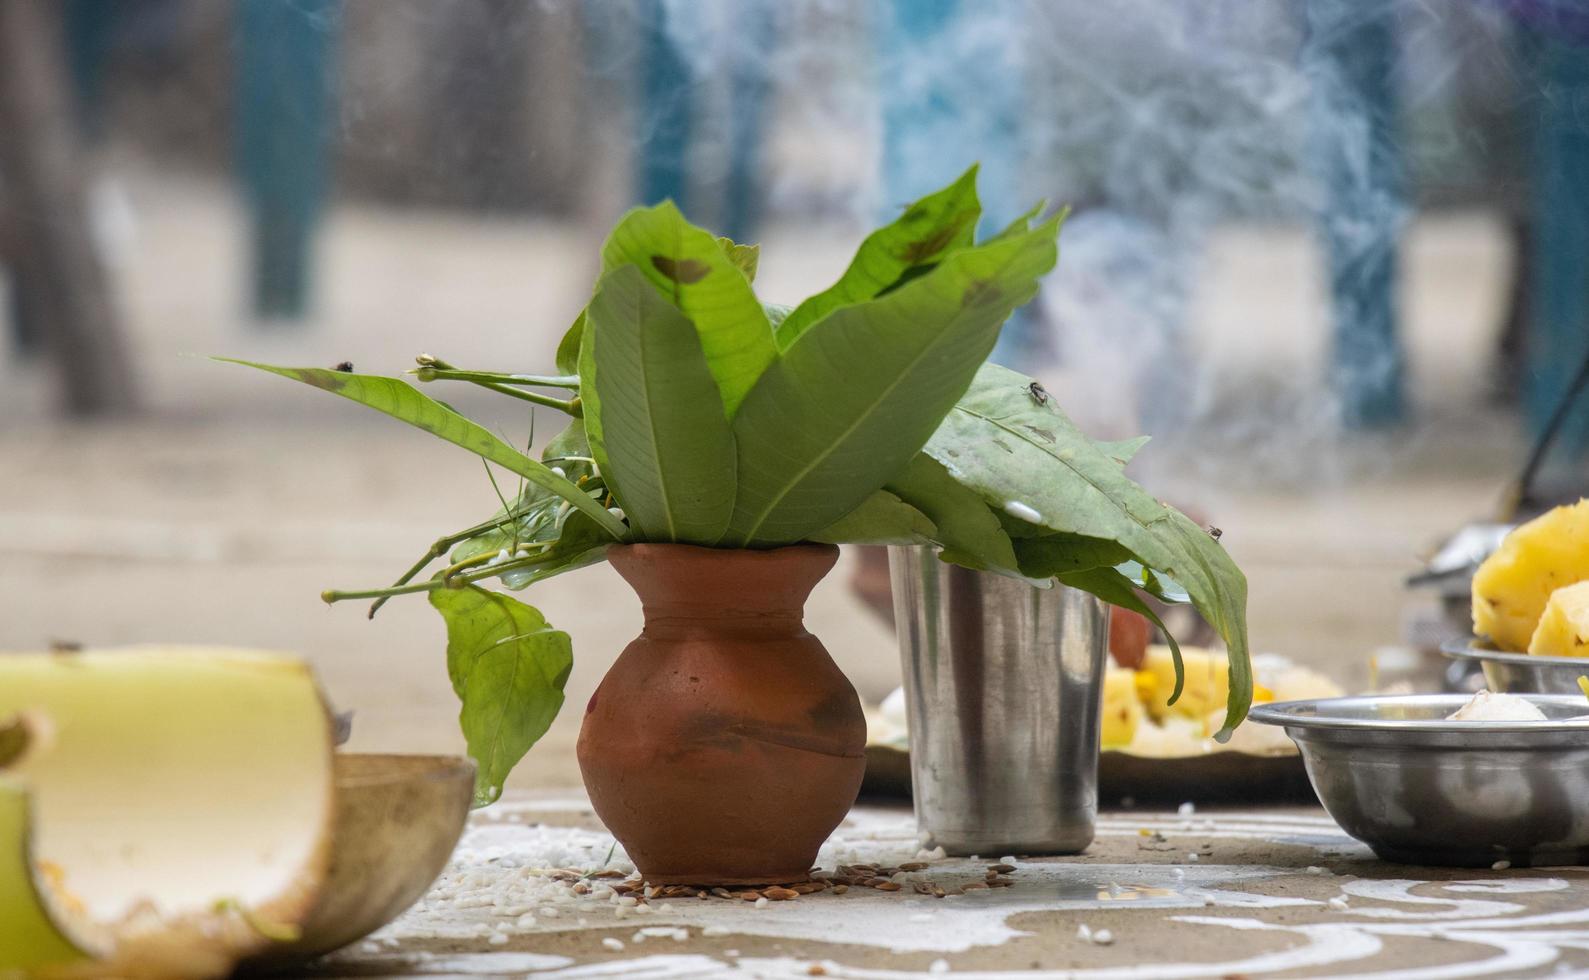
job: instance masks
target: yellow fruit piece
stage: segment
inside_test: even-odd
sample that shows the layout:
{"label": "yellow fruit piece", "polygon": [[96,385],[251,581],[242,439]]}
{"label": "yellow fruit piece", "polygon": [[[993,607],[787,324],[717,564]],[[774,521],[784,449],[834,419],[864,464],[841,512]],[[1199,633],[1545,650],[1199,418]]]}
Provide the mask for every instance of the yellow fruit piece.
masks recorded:
{"label": "yellow fruit piece", "polygon": [[1260,684],[1255,683],[1253,690],[1253,703],[1267,703],[1275,700],[1275,695],[1270,689]]}
{"label": "yellow fruit piece", "polygon": [[1528,645],[1528,652],[1533,655],[1589,657],[1589,581],[1557,589],[1552,593]]}
{"label": "yellow fruit piece", "polygon": [[1145,699],[1148,713],[1158,720],[1172,714],[1201,721],[1212,711],[1225,707],[1228,694],[1228,659],[1224,653],[1191,647],[1181,647],[1186,677],[1182,694],[1173,706],[1166,705],[1175,685],[1175,672],[1172,654],[1168,646],[1152,645],[1147,648],[1144,670],[1153,676],[1152,694]]}
{"label": "yellow fruit piece", "polygon": [[1558,507],[1512,530],[1499,549],[1482,563],[1472,579],[1472,612],[1475,635],[1489,638],[1500,650],[1525,651],[1551,596],[1557,589],[1589,579],[1589,500],[1580,500],[1577,504]]}
{"label": "yellow fruit piece", "polygon": [[326,870],[333,810],[331,721],[312,675],[301,661],[240,650],[140,648],[72,653],[0,654],[0,978],[141,980],[227,976],[239,959],[264,949],[273,937],[259,923],[296,924],[310,911]]}
{"label": "yellow fruit piece", "polygon": [[1111,668],[1106,671],[1103,687],[1103,699],[1101,719],[1101,747],[1106,750],[1120,748],[1130,744],[1143,717],[1143,707],[1137,693],[1136,675],[1132,670]]}

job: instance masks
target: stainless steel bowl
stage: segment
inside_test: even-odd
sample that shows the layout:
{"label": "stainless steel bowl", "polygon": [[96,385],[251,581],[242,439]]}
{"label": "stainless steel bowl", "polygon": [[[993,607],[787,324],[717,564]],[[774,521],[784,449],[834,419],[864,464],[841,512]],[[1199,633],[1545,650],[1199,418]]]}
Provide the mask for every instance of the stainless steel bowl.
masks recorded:
{"label": "stainless steel bowl", "polygon": [[1487,687],[1493,691],[1516,694],[1527,693],[1571,694],[1583,697],[1576,681],[1581,676],[1589,676],[1589,658],[1541,656],[1523,653],[1504,652],[1482,645],[1478,640],[1461,640],[1442,644],[1441,651],[1453,659],[1478,663],[1482,669]]}
{"label": "stainless steel bowl", "polygon": [[1253,708],[1253,721],[1283,726],[1301,751],[1312,785],[1325,808],[1347,833],[1369,845],[1384,860],[1406,864],[1487,867],[1502,861],[1516,867],[1589,863],[1589,717],[1589,705],[1582,695],[1522,694],[1548,717],[1546,721],[1520,722],[1449,721],[1446,717],[1470,699],[1462,695],[1370,696],[1276,703]]}

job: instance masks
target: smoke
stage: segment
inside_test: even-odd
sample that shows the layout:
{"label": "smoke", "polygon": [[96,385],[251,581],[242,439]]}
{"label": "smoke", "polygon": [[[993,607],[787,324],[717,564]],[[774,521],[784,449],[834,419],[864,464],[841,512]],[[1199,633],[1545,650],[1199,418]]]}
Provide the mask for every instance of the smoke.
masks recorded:
{"label": "smoke", "polygon": [[[1246,469],[1286,482],[1330,484],[1387,464],[1383,452],[1343,453],[1353,413],[1392,412],[1391,385],[1409,383],[1401,347],[1378,342],[1377,328],[1396,311],[1396,256],[1418,192],[1445,202],[1491,196],[1490,177],[1508,170],[1506,131],[1495,122],[1516,112],[1516,86],[1504,12],[1484,5],[1346,0],[1264,3],[1247,0],[869,0],[660,0],[668,31],[706,95],[696,177],[717,181],[728,137],[721,82],[753,67],[772,81],[765,123],[765,195],[775,213],[808,219],[823,210],[853,227],[869,225],[980,159],[988,225],[1002,223],[1039,197],[1077,209],[1061,239],[1062,260],[1034,315],[1013,321],[1000,354],[1008,363],[1059,378],[1059,396],[1087,426],[1112,434],[1146,429],[1197,451],[1175,456],[1175,466],[1215,470],[1237,457]],[[1284,254],[1305,295],[1277,295],[1260,281],[1210,297],[1214,258],[1240,251]],[[1362,57],[1376,43],[1380,64]]]}

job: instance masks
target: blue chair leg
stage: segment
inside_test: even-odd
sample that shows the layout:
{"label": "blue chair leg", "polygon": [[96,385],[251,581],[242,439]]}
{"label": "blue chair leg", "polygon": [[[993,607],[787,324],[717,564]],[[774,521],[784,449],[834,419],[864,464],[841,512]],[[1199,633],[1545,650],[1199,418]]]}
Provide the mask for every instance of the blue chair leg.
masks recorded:
{"label": "blue chair leg", "polygon": [[237,61],[237,162],[253,224],[252,287],[255,314],[277,322],[302,318],[309,309],[313,243],[329,185],[329,153],[333,108],[333,57],[341,19],[340,0],[236,0]]}
{"label": "blue chair leg", "polygon": [[671,198],[683,209],[688,195],[688,150],[692,134],[692,80],[689,68],[667,30],[665,5],[659,0],[641,0],[641,63],[638,77],[639,135],[637,153],[637,190],[641,203],[652,204]]}
{"label": "blue chair leg", "polygon": [[762,202],[761,175],[761,147],[765,136],[766,106],[771,90],[771,81],[763,55],[775,44],[775,9],[771,3],[754,0],[738,7],[739,19],[736,26],[748,53],[736,57],[730,70],[730,127],[726,175],[723,188],[723,214],[722,233],[738,242],[748,242],[754,239],[761,218]]}
{"label": "blue chair leg", "polygon": [[[1589,48],[1549,37],[1531,37],[1529,59],[1539,73],[1539,109],[1534,121],[1532,193],[1533,224],[1531,302],[1532,313],[1525,345],[1524,411],[1530,429],[1536,436],[1565,394],[1576,371],[1589,351],[1589,160]],[[1555,450],[1559,456],[1581,457],[1589,446],[1589,396],[1580,397],[1556,437]]]}
{"label": "blue chair leg", "polygon": [[1308,0],[1304,57],[1315,80],[1313,151],[1325,192],[1320,231],[1327,251],[1334,334],[1331,380],[1341,402],[1343,422],[1350,427],[1371,428],[1397,423],[1404,415],[1404,356],[1398,340],[1395,292],[1398,244],[1406,213],[1395,130],[1393,4],[1363,4],[1355,0]]}
{"label": "blue chair leg", "polygon": [[[972,163],[980,161],[979,192],[984,206],[979,234],[995,232],[1025,210],[1021,132],[1022,78],[1003,61],[977,51],[944,63],[925,64],[924,59],[943,59],[944,40],[963,30],[970,18],[1018,16],[1019,6],[1006,0],[886,0],[874,25],[878,46],[883,123],[881,221],[896,218],[899,206],[949,183]],[[1005,325],[992,360],[1018,366],[1028,357],[1037,327],[1030,307],[1023,307]],[[912,88],[902,85],[900,79],[918,80]]]}
{"label": "blue chair leg", "polygon": [[86,136],[92,139],[99,136],[103,121],[105,67],[124,8],[120,4],[94,0],[68,0],[62,7],[68,68],[73,79],[75,102],[80,124]]}

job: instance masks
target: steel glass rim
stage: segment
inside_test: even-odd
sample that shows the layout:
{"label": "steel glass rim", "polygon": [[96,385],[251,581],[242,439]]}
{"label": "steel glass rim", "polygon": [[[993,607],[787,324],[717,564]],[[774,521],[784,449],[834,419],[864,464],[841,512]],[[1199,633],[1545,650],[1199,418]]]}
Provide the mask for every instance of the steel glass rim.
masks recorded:
{"label": "steel glass rim", "polygon": [[1502,651],[1482,646],[1476,637],[1463,640],[1450,640],[1440,646],[1441,652],[1453,659],[1483,662],[1487,661],[1527,667],[1548,667],[1575,668],[1581,673],[1589,676],[1589,658],[1552,656]]}

